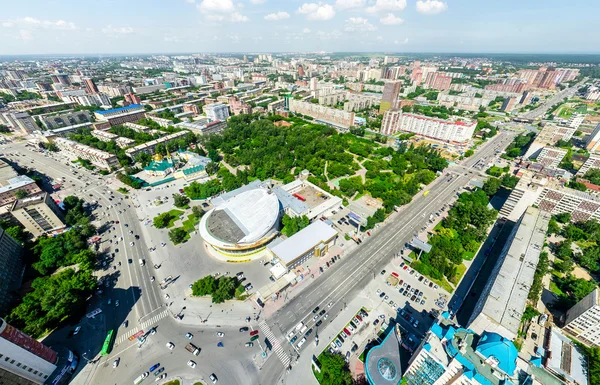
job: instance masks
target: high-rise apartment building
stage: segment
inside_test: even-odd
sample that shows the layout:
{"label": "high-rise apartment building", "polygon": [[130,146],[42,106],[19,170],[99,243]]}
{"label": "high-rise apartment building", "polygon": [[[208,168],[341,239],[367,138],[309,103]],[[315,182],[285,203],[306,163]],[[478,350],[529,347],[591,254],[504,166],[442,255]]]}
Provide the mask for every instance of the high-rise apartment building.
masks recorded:
{"label": "high-rise apartment building", "polygon": [[[408,132],[444,141],[459,143],[466,143],[472,136],[476,127],[476,122],[453,121],[445,120],[419,115],[403,113],[399,110],[389,110],[384,115],[381,130],[382,134],[392,135],[400,131]],[[389,114],[391,116],[385,117]]]}
{"label": "high-rise apartment building", "polygon": [[19,199],[13,203],[10,212],[14,218],[22,224],[26,230],[36,237],[57,230],[63,229],[65,225],[62,220],[62,212],[50,195],[46,193],[42,193],[34,196]]}
{"label": "high-rise apartment building", "polygon": [[382,99],[380,105],[379,113],[382,114],[389,110],[397,107],[397,102],[401,87],[401,82],[397,81],[387,82],[384,86]]}
{"label": "high-rise apartment building", "polygon": [[596,125],[596,126],[589,136],[586,139],[586,149],[592,152],[598,152],[598,150],[600,146],[600,123]]}
{"label": "high-rise apartment building", "polygon": [[517,99],[513,97],[509,97],[505,98],[501,107],[500,110],[505,112],[508,113],[512,112],[517,103]]}
{"label": "high-rise apartment building", "polygon": [[424,88],[437,90],[444,91],[450,89],[451,81],[452,81],[452,77],[443,72],[436,71],[430,72],[426,76],[424,84]]}
{"label": "high-rise apartment building", "polygon": [[587,346],[600,346],[600,289],[597,288],[585,297],[570,309],[566,312],[563,331],[569,334],[582,343]]}
{"label": "high-rise apartment building", "polygon": [[141,100],[139,96],[135,95],[136,94],[129,92],[131,93],[126,94],[124,97],[126,105],[137,105],[141,104]]}
{"label": "high-rise apartment building", "polygon": [[0,318],[0,383],[7,385],[20,385],[43,384],[47,381],[57,367],[58,359],[58,355],[55,351],[39,342],[10,325],[4,320]]}
{"label": "high-rise apartment building", "polygon": [[578,129],[579,127],[583,122],[586,116],[585,114],[573,114],[569,119],[567,122],[567,125],[572,128]]}
{"label": "high-rise apartment building", "polygon": [[99,92],[98,88],[92,78],[84,78],[83,80],[86,91],[90,94],[94,94]]}
{"label": "high-rise apartment building", "polygon": [[534,275],[545,240],[545,236],[550,218],[550,214],[533,207],[529,207],[520,219],[506,243],[490,275],[491,279],[486,284],[466,326],[477,333],[482,333],[486,331],[497,333],[511,340],[515,340],[518,334],[524,312],[526,307],[528,294],[533,282]]}
{"label": "high-rise apartment building", "polygon": [[5,314],[9,310],[9,306],[12,300],[12,295],[14,291],[18,290],[21,284],[24,268],[22,260],[22,250],[21,245],[0,227],[0,314]]}

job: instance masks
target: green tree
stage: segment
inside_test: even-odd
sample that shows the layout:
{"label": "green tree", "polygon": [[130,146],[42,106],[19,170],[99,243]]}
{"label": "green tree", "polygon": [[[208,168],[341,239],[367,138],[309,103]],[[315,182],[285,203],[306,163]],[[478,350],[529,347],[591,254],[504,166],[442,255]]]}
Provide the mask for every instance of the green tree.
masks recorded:
{"label": "green tree", "polygon": [[589,384],[600,384],[600,347],[592,347],[590,348],[585,348],[586,350],[588,361],[588,366]]}
{"label": "green tree", "polygon": [[19,199],[20,199],[24,198],[28,196],[28,192],[24,190],[19,190],[15,193],[15,197]]}
{"label": "green tree", "polygon": [[212,175],[216,174],[219,170],[219,164],[216,162],[210,161],[212,162],[207,163],[206,167],[205,169],[208,175]]}
{"label": "green tree", "polygon": [[157,228],[165,228],[173,218],[170,212],[166,212],[160,214],[153,219],[153,225]]}
{"label": "green tree", "polygon": [[528,304],[529,305],[527,305],[522,317],[522,321],[529,321],[536,317],[540,315],[540,313],[532,306]]}
{"label": "green tree", "polygon": [[188,235],[187,231],[180,227],[172,229],[171,229],[168,234],[170,239],[174,244],[178,244],[183,242],[187,239]]}
{"label": "green tree", "polygon": [[217,281],[211,274],[193,283],[192,288],[192,294],[195,296],[201,296],[210,295],[216,291],[217,287]]}
{"label": "green tree", "polygon": [[192,212],[195,217],[199,219],[200,218],[204,215],[205,212],[204,211],[200,206],[193,206],[192,208]]}
{"label": "green tree", "polygon": [[339,354],[332,354],[328,351],[324,351],[318,358],[321,370],[321,372],[315,372],[320,384],[333,385],[351,385],[353,382],[352,376],[348,366],[344,358]]}
{"label": "green tree", "polygon": [[484,183],[482,190],[490,197],[493,196],[497,192],[500,187],[502,182],[499,179],[491,177]]}
{"label": "green tree", "polygon": [[571,214],[569,213],[561,213],[553,216],[557,222],[564,224],[570,222],[571,218]]}
{"label": "green tree", "polygon": [[174,205],[179,208],[182,208],[187,207],[188,203],[190,202],[190,200],[187,196],[175,193],[176,194],[173,194]]}
{"label": "green tree", "polygon": [[216,163],[220,161],[220,156],[217,150],[215,149],[210,149],[208,152],[208,158],[209,158],[214,162]]}
{"label": "green tree", "polygon": [[227,277],[223,276],[218,279],[218,286],[216,290],[212,294],[212,303],[222,303],[233,298],[235,294],[236,289],[239,284],[236,277]]}
{"label": "green tree", "polygon": [[309,220],[307,216],[295,217],[293,218],[285,214],[282,219],[282,226],[281,233],[285,234],[286,236],[290,237],[307,226],[309,225]]}
{"label": "green tree", "polygon": [[587,189],[586,185],[582,183],[575,180],[571,180],[573,181],[568,182],[567,187],[580,191],[587,191]]}
{"label": "green tree", "polygon": [[18,242],[22,244],[27,240],[27,234],[23,229],[21,226],[13,226],[5,228],[5,232]]}

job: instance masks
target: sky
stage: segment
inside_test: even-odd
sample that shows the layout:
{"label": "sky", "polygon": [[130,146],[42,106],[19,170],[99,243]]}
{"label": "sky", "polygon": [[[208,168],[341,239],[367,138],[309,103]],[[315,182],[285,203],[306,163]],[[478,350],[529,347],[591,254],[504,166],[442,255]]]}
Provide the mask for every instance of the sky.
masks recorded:
{"label": "sky", "polygon": [[0,55],[47,54],[228,52],[390,52],[525,53],[600,53],[600,41],[597,29],[600,0],[580,0],[575,3],[562,0],[257,0],[32,0],[11,1],[5,0],[0,3]]}

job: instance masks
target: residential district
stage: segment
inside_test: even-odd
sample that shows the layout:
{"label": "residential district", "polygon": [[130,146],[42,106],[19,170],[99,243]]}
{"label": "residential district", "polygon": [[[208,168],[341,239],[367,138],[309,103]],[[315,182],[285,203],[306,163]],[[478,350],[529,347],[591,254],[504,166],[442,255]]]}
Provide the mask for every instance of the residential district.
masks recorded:
{"label": "residential district", "polygon": [[489,56],[247,53],[14,59],[0,62],[0,384],[221,384],[600,385],[600,65],[560,55],[555,61]]}

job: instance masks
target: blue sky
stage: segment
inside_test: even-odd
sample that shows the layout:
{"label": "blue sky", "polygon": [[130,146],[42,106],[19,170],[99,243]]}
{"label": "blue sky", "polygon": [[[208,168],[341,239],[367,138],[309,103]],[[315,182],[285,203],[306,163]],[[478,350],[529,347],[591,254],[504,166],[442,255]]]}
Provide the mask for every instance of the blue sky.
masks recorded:
{"label": "blue sky", "polygon": [[597,28],[600,2],[593,0],[581,0],[575,3],[555,0],[294,0],[24,0],[18,1],[4,1],[0,8],[0,54],[104,53],[207,52],[347,51],[426,52],[461,52],[600,53]]}

